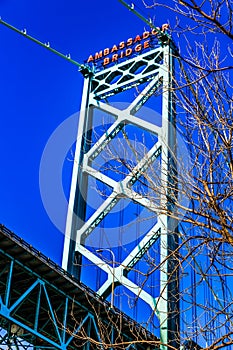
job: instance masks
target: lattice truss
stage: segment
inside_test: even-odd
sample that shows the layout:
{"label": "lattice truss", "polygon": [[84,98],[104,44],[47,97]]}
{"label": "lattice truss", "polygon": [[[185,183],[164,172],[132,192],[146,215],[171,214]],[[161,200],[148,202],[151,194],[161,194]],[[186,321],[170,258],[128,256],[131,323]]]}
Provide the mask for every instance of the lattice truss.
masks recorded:
{"label": "lattice truss", "polygon": [[[59,267],[49,259],[1,225],[0,230],[1,241],[0,248],[0,349],[5,350],[43,350],[48,349],[55,350],[96,349],[96,342],[99,349],[104,349],[103,328],[108,335],[105,340],[114,343],[120,333],[122,341],[128,342],[126,349],[144,349],[143,345],[130,344],[133,340],[133,333],[146,339],[154,339],[153,335],[143,329],[135,322],[118,311],[113,313],[107,302],[102,300],[90,289],[76,281],[73,277]],[[110,318],[113,322],[109,325]]]}
{"label": "lattice truss", "polygon": [[[158,279],[159,291],[156,297],[141,285],[127,276],[130,272],[149,251],[155,243],[159,245],[157,261],[158,265],[168,254],[167,250],[168,230],[168,218],[157,211],[156,201],[150,199],[149,186],[144,174],[150,175],[150,167],[155,164],[155,168],[160,169],[158,184],[167,183],[168,173],[168,148],[172,147],[169,135],[169,122],[172,118],[172,101],[168,86],[171,82],[172,60],[169,46],[157,48],[85,78],[83,96],[70,197],[63,260],[63,268],[67,269],[71,244],[71,240],[75,240],[75,252],[89,261],[89,265],[96,266],[106,273],[106,277],[98,287],[97,293],[105,297],[110,294],[113,286],[121,285],[126,287],[129,291],[149,305],[166,329],[167,315],[167,261],[161,267]],[[154,114],[150,112],[150,118],[141,118],[140,113],[149,99],[157,94],[160,111]],[[110,99],[118,94],[118,101],[121,101],[121,93],[134,87],[138,87],[131,95],[131,102],[127,105],[113,103]],[[114,230],[109,229],[109,222],[114,221],[114,210],[120,213],[119,237]],[[116,261],[111,260],[96,252],[101,247],[102,251],[110,249],[117,254]],[[99,121],[100,127],[95,127],[95,110],[100,114],[109,115],[111,119]],[[132,222],[140,221],[146,232],[138,233]],[[94,198],[100,204],[90,211],[88,201]],[[136,205],[141,208],[136,215],[129,203]],[[123,252],[121,262],[117,253],[120,248]],[[166,198],[159,199],[165,206]],[[71,264],[77,264],[74,255]],[[126,200],[127,206],[119,204]],[[134,215],[138,217],[136,221],[132,219]],[[126,242],[128,251],[123,247]],[[148,222],[153,223],[149,228]],[[161,118],[159,122],[159,113]]]}

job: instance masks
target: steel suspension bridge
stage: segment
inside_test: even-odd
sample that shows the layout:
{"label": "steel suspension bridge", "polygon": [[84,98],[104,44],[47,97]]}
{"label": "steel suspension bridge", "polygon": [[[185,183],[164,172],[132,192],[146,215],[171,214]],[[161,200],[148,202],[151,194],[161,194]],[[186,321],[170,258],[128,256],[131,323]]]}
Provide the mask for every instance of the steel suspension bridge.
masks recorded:
{"label": "steel suspension bridge", "polygon": [[[84,85],[67,219],[62,269],[2,225],[0,230],[0,345],[7,349],[92,349],[117,348],[119,342],[124,349],[156,349],[180,348],[179,333],[179,275],[176,260],[169,256],[178,246],[177,221],[168,217],[165,212],[158,212],[155,203],[159,201],[162,208],[168,208],[167,192],[158,199],[148,184],[147,177],[151,177],[151,169],[156,172],[156,186],[171,183],[171,176],[176,170],[175,160],[170,150],[175,150],[175,108],[172,90],[175,57],[177,53],[174,44],[165,29],[157,28],[137,11],[133,5],[120,1],[125,6],[144,21],[154,30],[153,43],[128,58],[122,54],[122,60],[115,58],[112,63],[99,69],[98,59],[96,64],[81,64],[29,35],[26,30],[21,31],[1,19],[0,23],[40,45],[79,67],[84,79]],[[145,107],[154,95],[156,108],[154,112]],[[127,95],[127,103],[116,103],[116,97],[123,101]],[[89,204],[93,197],[95,203]],[[131,92],[136,88],[137,94]],[[174,189],[176,184],[174,176]]]}

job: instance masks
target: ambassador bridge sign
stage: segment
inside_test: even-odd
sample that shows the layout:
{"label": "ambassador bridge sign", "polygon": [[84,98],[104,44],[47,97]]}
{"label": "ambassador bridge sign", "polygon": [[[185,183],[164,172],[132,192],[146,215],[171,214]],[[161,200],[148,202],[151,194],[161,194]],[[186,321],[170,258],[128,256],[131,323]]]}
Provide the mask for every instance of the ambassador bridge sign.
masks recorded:
{"label": "ambassador bridge sign", "polygon": [[163,41],[163,40],[167,41],[168,37],[166,34],[167,29],[169,28],[169,24],[163,24],[161,28],[157,27],[152,29],[149,31],[144,31],[140,36],[139,34],[134,37],[131,37],[126,40],[122,41],[117,45],[115,44],[111,47],[107,47],[94,54],[91,54],[85,62],[89,64],[92,63],[96,66],[100,67],[102,66],[106,67],[112,63],[116,63],[124,58],[128,58],[131,56],[147,51],[152,48],[157,44],[159,40]]}

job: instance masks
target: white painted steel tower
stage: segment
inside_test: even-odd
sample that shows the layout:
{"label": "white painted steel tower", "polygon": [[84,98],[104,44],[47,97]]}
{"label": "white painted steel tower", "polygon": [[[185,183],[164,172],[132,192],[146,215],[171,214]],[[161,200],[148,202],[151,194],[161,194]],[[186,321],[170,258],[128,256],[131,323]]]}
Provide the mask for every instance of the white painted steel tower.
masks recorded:
{"label": "white painted steel tower", "polygon": [[[174,56],[172,44],[168,36],[164,34],[160,43],[146,51],[98,70],[90,69],[83,70],[84,84],[72,178],[63,257],[63,268],[75,275],[82,281],[84,261],[88,263],[92,280],[96,280],[96,291],[107,298],[111,293],[111,306],[117,302],[118,294],[113,295],[115,289],[122,286],[138,299],[142,300],[159,319],[161,349],[167,349],[167,344],[179,348],[178,293],[178,273],[175,261],[170,255],[177,245],[176,221],[166,214],[175,210],[169,199],[172,190],[176,185],[175,176],[175,117],[172,87]],[[156,294],[135,278],[130,278],[131,271],[140,268],[140,261],[144,258],[143,269],[148,255],[157,267],[156,282],[157,290]],[[148,116],[145,107],[153,99],[155,113]],[[154,188],[152,188],[151,167],[158,169]],[[97,274],[96,270],[103,270],[104,278]],[[115,103],[116,97],[123,103]],[[156,243],[157,255],[153,249]],[[113,221],[117,221],[113,231]],[[124,100],[128,93],[129,101]],[[152,192],[159,194],[153,197]]]}

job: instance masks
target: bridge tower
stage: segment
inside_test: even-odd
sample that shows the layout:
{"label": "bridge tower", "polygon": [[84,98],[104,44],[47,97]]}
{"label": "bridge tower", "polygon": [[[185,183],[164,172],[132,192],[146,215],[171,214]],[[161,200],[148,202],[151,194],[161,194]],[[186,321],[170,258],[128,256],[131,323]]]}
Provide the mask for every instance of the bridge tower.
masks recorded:
{"label": "bridge tower", "polygon": [[[115,304],[124,311],[125,303],[119,304],[118,299],[123,287],[132,296],[146,304],[158,320],[160,332],[161,349],[167,349],[167,344],[179,349],[179,328],[178,273],[175,261],[171,256],[177,245],[176,221],[168,216],[166,212],[175,210],[169,200],[170,191],[176,186],[175,176],[175,123],[174,100],[172,89],[174,66],[174,53],[172,43],[168,35],[160,33],[154,46],[113,64],[106,64],[102,69],[88,68],[83,70],[84,84],[73,168],[63,256],[63,268],[83,281],[105,298],[111,298],[112,308]],[[145,276],[151,278],[154,270],[154,288],[147,288]],[[146,107],[153,98],[153,111]],[[144,312],[138,308],[137,315]]]}

